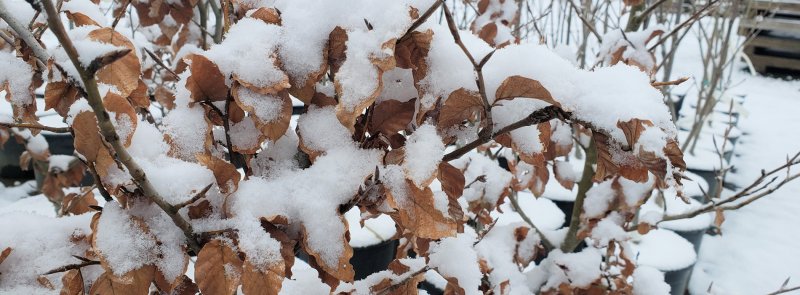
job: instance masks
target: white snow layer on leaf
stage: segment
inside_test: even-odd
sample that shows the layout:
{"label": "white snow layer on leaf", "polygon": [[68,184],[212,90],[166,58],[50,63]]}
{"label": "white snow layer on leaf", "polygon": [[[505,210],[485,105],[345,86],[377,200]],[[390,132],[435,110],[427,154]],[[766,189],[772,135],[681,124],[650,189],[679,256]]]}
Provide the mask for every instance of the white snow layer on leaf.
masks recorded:
{"label": "white snow layer on leaf", "polygon": [[[420,81],[420,85],[432,96],[446,99],[450,93],[460,88],[464,88],[470,91],[477,92],[476,76],[471,63],[467,57],[454,41],[446,25],[433,25],[428,22],[422,25],[420,30],[432,29],[434,34],[426,60],[428,71],[424,79]],[[469,31],[460,31],[462,41],[475,59],[479,60],[493,50],[490,46]]]}
{"label": "white snow layer on leaf", "polygon": [[195,193],[200,191],[209,184],[216,183],[213,173],[205,167],[195,162],[189,162],[163,155],[150,160],[137,158],[139,164],[146,174],[149,180],[153,186],[166,201],[172,204],[177,204],[189,200]]}
{"label": "white snow layer on leaf", "polygon": [[[702,206],[701,203],[689,197],[689,204],[687,204],[680,198],[676,194],[674,189],[663,190],[664,194],[663,199],[654,194],[640,209],[642,214],[655,213],[659,213],[659,216],[664,215],[668,216],[673,215],[678,215],[696,210]],[[660,227],[676,231],[688,231],[705,230],[711,225],[713,218],[711,213],[704,213],[694,217],[663,222],[658,224]]]}
{"label": "white snow layer on leaf", "polygon": [[607,246],[610,241],[622,241],[627,240],[628,235],[624,228],[622,228],[624,221],[623,217],[617,212],[613,212],[599,221],[596,226],[592,229],[591,238],[595,241],[595,245],[601,246]]}
{"label": "white snow layer on leaf", "polygon": [[[171,281],[185,272],[184,266],[188,259],[183,249],[184,237],[181,231],[163,211],[154,204],[136,203],[128,209],[123,209],[115,203],[108,203],[104,208],[97,225],[95,244],[96,248],[108,264],[115,275],[119,276],[148,264],[154,264],[165,276],[167,280]],[[146,230],[141,226],[147,226]]]}
{"label": "white snow layer on leaf", "polygon": [[584,200],[583,208],[585,217],[590,218],[595,218],[600,217],[607,211],[610,204],[615,196],[615,192],[612,186],[613,180],[607,180],[593,186],[586,192],[586,196]]}
{"label": "white snow layer on leaf", "polygon": [[[208,125],[206,121],[204,109],[198,105],[190,107],[188,106],[178,106],[167,114],[163,119],[164,133],[169,136],[174,148],[172,152],[177,156],[185,160],[193,160],[196,154],[205,152],[205,142],[208,131]],[[179,86],[179,92],[181,91]]]}
{"label": "white snow layer on leaf", "polygon": [[[512,100],[504,100],[496,106],[491,108],[494,126],[493,129],[495,132],[509,125],[526,117],[535,111],[550,105],[540,100],[525,98],[517,98]],[[516,129],[509,133],[515,145],[522,153],[529,154],[542,153],[544,150],[544,146],[539,137],[540,132],[536,125],[532,125]]]}
{"label": "white snow layer on leaf", "polygon": [[253,108],[253,112],[256,117],[263,122],[266,123],[273,121],[279,117],[284,102],[282,98],[271,95],[260,94],[245,87],[240,87],[238,90],[238,100],[246,106]]}
{"label": "white snow layer on leaf", "polygon": [[481,176],[485,176],[485,182],[479,181],[475,181],[469,188],[465,188],[463,192],[464,199],[468,202],[480,201],[490,204],[496,204],[500,197],[510,184],[512,177],[511,173],[500,167],[498,163],[484,155],[479,153],[473,152],[451,162],[454,167],[464,171],[465,182],[469,184]]}
{"label": "white snow layer on leaf", "polygon": [[651,86],[648,76],[637,68],[625,65],[619,65],[599,68],[593,71],[579,69],[557,55],[545,46],[528,44],[511,45],[497,51],[485,65],[483,71],[489,102],[494,102],[496,90],[507,77],[518,75],[539,81],[563,107],[565,111],[571,112],[579,119],[590,123],[609,134],[616,142],[625,142],[625,135],[617,126],[617,121],[628,121],[634,118],[651,120],[655,126],[664,129],[670,137],[674,137],[676,132],[668,108],[663,102],[663,95],[656,89]]}
{"label": "white snow layer on leaf", "polygon": [[[23,60],[16,57],[14,53],[8,52],[0,52],[0,77],[0,86],[8,82],[9,93],[5,93],[7,97],[10,96],[10,101],[14,107],[21,108],[33,102],[32,79],[33,71],[32,67]],[[22,6],[27,4],[18,4]]]}
{"label": "white snow layer on leaf", "polygon": [[457,279],[459,287],[463,288],[466,294],[481,294],[480,289],[482,275],[478,263],[478,257],[473,246],[477,237],[474,231],[468,230],[454,237],[445,238],[431,246],[429,257],[429,266],[436,269],[442,276]]}
{"label": "white snow layer on leaf", "polygon": [[[72,237],[86,236],[92,233],[89,224],[93,214],[55,218],[28,213],[12,212],[0,214],[0,248],[1,252],[7,247],[12,249],[11,253],[0,265],[0,272],[3,276],[0,280],[0,293],[7,294],[31,294],[29,293],[19,293],[20,289],[13,289],[19,286],[35,287],[40,285],[37,281],[37,277],[46,272],[59,267],[81,262],[71,255],[84,256],[90,245],[86,241],[71,242]],[[48,276],[56,286],[60,285],[60,274]]]}
{"label": "white snow layer on leaf", "polygon": [[405,145],[405,157],[402,165],[409,179],[413,181],[418,187],[423,187],[434,175],[444,153],[445,146],[434,125],[425,123],[421,126],[410,135]]}
{"label": "white snow layer on leaf", "polygon": [[547,258],[531,271],[527,273],[530,286],[535,290],[547,290],[556,289],[563,283],[567,283],[575,287],[587,287],[601,276],[601,268],[602,258],[598,250],[591,247],[588,247],[577,253],[564,253],[559,249],[554,250],[549,253]]}
{"label": "white snow layer on leaf", "polygon": [[330,292],[330,286],[322,282],[318,277],[318,272],[300,259],[296,259],[294,264],[291,269],[292,274],[292,278],[284,278],[280,289],[279,295],[294,295],[317,294],[326,294]]}
{"label": "white snow layer on leaf", "polygon": [[649,69],[654,67],[655,60],[649,51],[646,42],[653,32],[660,30],[664,31],[665,27],[658,25],[653,25],[641,31],[633,32],[624,32],[621,30],[611,30],[603,36],[599,51],[601,59],[607,64],[611,62],[612,55],[622,47],[627,47],[622,55],[622,59],[629,59]]}
{"label": "white snow layer on leaf", "polygon": [[282,33],[280,27],[252,18],[243,18],[231,27],[222,43],[214,46],[203,54],[216,64],[225,77],[227,86],[231,85],[230,77],[234,75],[239,79],[256,87],[270,87],[286,79],[286,75],[279,69],[275,65],[270,57],[276,49]]}
{"label": "white snow layer on leaf", "polygon": [[638,266],[633,273],[633,295],[663,295],[670,294],[671,287],[664,280],[664,274],[660,271],[654,268],[646,266]]}
{"label": "white snow layer on leaf", "polygon": [[253,118],[251,117],[245,117],[239,122],[235,123],[230,126],[230,136],[233,146],[244,150],[257,148],[260,143],[258,134],[260,133]]}
{"label": "white snow layer on leaf", "polygon": [[[497,225],[491,229],[475,247],[480,258],[486,261],[487,265],[493,270],[488,274],[492,289],[496,292],[500,292],[504,282],[508,281],[507,294],[529,294],[532,292],[528,287],[526,278],[515,261],[515,255],[519,254],[520,258],[525,260],[533,259],[535,252],[535,247],[540,243],[540,238],[538,234],[526,224],[522,222],[518,222],[510,224],[502,225]],[[520,227],[529,229],[524,241],[517,243],[515,235],[515,230]]]}
{"label": "white snow layer on leaf", "polygon": [[[349,138],[346,128],[340,124],[332,107],[318,109],[312,109],[301,117],[298,125],[304,144],[326,151],[309,168],[296,171],[289,171],[269,179],[256,177],[240,182],[238,190],[230,201],[231,210],[243,219],[251,219],[257,223],[258,218],[264,216],[281,215],[286,216],[291,224],[302,225],[307,233],[307,239],[310,250],[319,253],[322,260],[328,266],[336,266],[343,251],[345,227],[338,214],[338,206],[348,201],[356,193],[366,177],[372,174],[380,163],[382,152],[375,150],[365,150],[358,148]],[[263,231],[257,226],[251,230]],[[333,136],[346,133],[345,137]],[[305,125],[310,123],[314,128]]]}
{"label": "white snow layer on leaf", "polygon": [[381,102],[387,100],[394,100],[402,102],[406,102],[418,96],[417,90],[414,86],[414,81],[411,69],[404,69],[398,67],[386,72],[382,74],[383,87],[381,92],[376,101],[377,102]]}
{"label": "white snow layer on leaf", "polygon": [[[537,198],[531,193],[527,191],[520,191],[517,196],[517,202],[524,213],[528,216],[536,217],[531,220],[538,229],[545,230],[555,230],[563,226],[565,218],[565,213],[559,209],[555,203],[551,200],[543,197]],[[499,206],[503,213],[496,211],[491,212],[493,218],[497,218],[497,226],[515,223],[524,221],[519,214],[517,214],[510,202],[506,202]]]}

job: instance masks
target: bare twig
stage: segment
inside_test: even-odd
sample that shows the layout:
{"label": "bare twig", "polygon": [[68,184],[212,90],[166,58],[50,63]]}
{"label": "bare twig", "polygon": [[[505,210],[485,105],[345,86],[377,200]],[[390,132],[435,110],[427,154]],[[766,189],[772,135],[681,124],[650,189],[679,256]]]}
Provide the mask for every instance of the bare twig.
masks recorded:
{"label": "bare twig", "polygon": [[156,62],[156,64],[160,66],[167,71],[175,78],[179,81],[182,79],[169,67],[163,63],[163,61],[159,58],[152,52],[148,49],[144,47],[145,52]]}
{"label": "bare twig", "polygon": [[2,18],[32,50],[37,59],[37,63],[43,70],[49,59],[49,55],[36,39],[31,31],[25,25],[21,23],[12,15],[5,5],[6,1],[0,1],[0,18]]}
{"label": "bare twig", "polygon": [[479,138],[445,155],[442,160],[445,161],[450,161],[458,158],[477,147],[488,142],[493,139],[503,134],[522,127],[549,121],[555,118],[564,117],[568,117],[564,111],[555,106],[548,106],[532,113],[526,117],[503,128],[492,134],[488,135],[479,136]]}
{"label": "bare twig", "polygon": [[125,1],[119,13],[116,15],[111,27],[113,28],[111,29],[115,29],[117,25],[121,19],[124,15],[128,7],[128,6],[131,2],[131,0],[125,0]]}
{"label": "bare twig", "polygon": [[567,0],[567,1],[572,9],[587,29],[597,38],[598,42],[602,43],[602,38],[601,36],[594,27],[588,20],[586,20],[579,8],[574,4],[572,0]]}
{"label": "bare twig", "polygon": [[667,81],[659,82],[655,81],[651,82],[651,86],[656,87],[669,86],[678,85],[690,79],[687,77],[682,77],[678,79],[671,81]]}
{"label": "bare twig", "polygon": [[650,52],[656,48],[664,42],[671,36],[675,34],[688,24],[692,23],[698,19],[702,14],[704,12],[710,8],[720,0],[711,0],[699,10],[693,14],[690,18],[687,19],[679,25],[675,27],[672,31],[665,35],[661,36],[660,40],[655,44],[648,49]]}
{"label": "bare twig", "polygon": [[126,167],[135,183],[140,189],[143,195],[155,203],[172,219],[173,223],[181,229],[187,240],[188,247],[195,253],[199,253],[200,247],[195,238],[192,226],[177,212],[176,208],[166,201],[155,189],[143,170],[133,159],[122,144],[108,113],[105,108],[94,75],[90,75],[82,65],[79,59],[79,54],[74,46],[65,29],[58,13],[51,0],[40,0],[47,14],[47,20],[50,28],[61,44],[78,72],[85,85],[86,98],[96,116],[100,133],[112,148],[112,155]]}
{"label": "bare twig", "polygon": [[67,271],[75,269],[79,269],[86,266],[94,265],[98,265],[101,263],[98,261],[93,261],[90,260],[79,263],[73,264],[63,266],[49,271],[43,274],[44,275],[48,275]]}
{"label": "bare twig", "polygon": [[194,195],[191,199],[181,203],[175,205],[175,209],[179,210],[182,208],[192,204],[198,200],[206,196],[206,194],[209,190],[212,187],[213,183],[210,183],[199,192]]}
{"label": "bare twig", "polygon": [[509,195],[509,199],[513,208],[527,224],[531,226],[539,235],[543,245],[547,250],[554,249],[554,245],[547,238],[544,234],[531,220],[520,206],[517,199],[517,192],[515,191]]}
{"label": "bare twig", "polygon": [[18,128],[35,129],[53,132],[56,133],[70,133],[73,129],[69,127],[54,127],[31,123],[6,123],[0,122],[0,126],[10,128]]}

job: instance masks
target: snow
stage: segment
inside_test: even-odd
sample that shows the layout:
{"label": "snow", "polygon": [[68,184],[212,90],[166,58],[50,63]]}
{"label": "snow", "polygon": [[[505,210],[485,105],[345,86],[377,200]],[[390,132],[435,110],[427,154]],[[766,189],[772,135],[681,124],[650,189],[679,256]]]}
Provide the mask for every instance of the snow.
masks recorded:
{"label": "snow", "polygon": [[[0,293],[14,294],[20,289],[13,289],[17,286],[26,286],[32,288],[38,286],[37,277],[50,270],[66,265],[80,262],[71,255],[84,256],[90,245],[87,241],[83,239],[73,242],[73,237],[81,237],[91,234],[89,223],[93,214],[57,218],[30,213],[16,212],[5,212],[0,214],[0,224],[9,225],[0,227],[0,248],[12,247],[12,252],[0,266],[0,272],[4,276],[0,283]],[[60,286],[60,274],[47,276],[56,286]]]}
{"label": "snow", "polygon": [[396,230],[394,221],[388,215],[382,214],[377,217],[364,220],[363,228],[360,224],[361,218],[359,210],[355,208],[347,212],[345,216],[349,226],[350,239],[349,244],[353,247],[365,247],[375,245],[381,242],[387,241],[396,234]]}
{"label": "snow", "polygon": [[[10,97],[10,101],[14,107],[19,108],[29,105],[33,102],[32,79],[33,71],[32,67],[20,58],[17,58],[14,53],[6,52],[0,52],[0,68],[3,69],[0,73],[0,86],[8,82],[9,93],[4,94]],[[20,5],[28,5],[26,4],[17,4]]]}
{"label": "snow", "polygon": [[609,208],[609,206],[615,197],[616,193],[612,187],[613,180],[606,180],[593,186],[587,191],[583,206],[583,213],[586,218],[595,218],[602,217]]}
{"label": "snow", "polygon": [[673,271],[683,269],[690,266],[695,262],[697,257],[692,244],[672,231],[661,229],[656,229],[650,231],[639,240],[635,242],[633,250],[637,255],[636,263],[639,265],[651,266],[662,271]]}
{"label": "snow", "polygon": [[80,13],[88,17],[99,24],[101,26],[108,26],[107,20],[100,7],[89,0],[72,0],[63,3],[61,10],[64,11],[68,11],[71,13]]}
{"label": "snow", "polygon": [[[689,199],[689,204],[687,204],[680,198],[676,195],[674,189],[665,190],[663,199],[656,197],[655,193],[641,208],[640,214],[646,214],[650,212],[656,212],[665,215],[676,215],[694,211],[702,205],[696,199]],[[676,231],[687,231],[704,230],[710,226],[713,219],[712,213],[706,213],[690,218],[662,222],[658,224],[659,227]]]}
{"label": "snow", "polygon": [[358,295],[365,295],[374,293],[371,288],[384,280],[388,280],[392,285],[397,284],[407,279],[412,275],[422,270],[425,266],[425,262],[423,258],[418,257],[416,258],[406,258],[398,259],[399,263],[407,267],[408,271],[400,274],[396,274],[390,270],[385,270],[374,273],[361,280],[350,283],[342,283],[332,292],[336,294],[344,293]]}
{"label": "snow", "polygon": [[[561,227],[564,223],[565,215],[550,199],[544,198],[536,198],[529,191],[518,192],[517,199],[518,203],[525,214],[530,217],[535,226],[542,230],[555,230]],[[506,202],[498,207],[505,213],[492,212],[492,217],[497,219],[497,226],[511,224],[523,221],[522,217],[514,211],[510,202]]]}
{"label": "snow", "polygon": [[398,67],[386,72],[382,74],[383,88],[376,101],[381,102],[387,100],[394,100],[402,102],[406,102],[419,96],[415,87],[413,87],[414,83],[411,69],[403,69]]}
{"label": "snow", "polygon": [[548,257],[539,265],[531,271],[527,273],[529,284],[535,290],[557,290],[559,285],[563,283],[567,283],[577,287],[588,287],[591,283],[600,278],[602,257],[596,249],[589,247],[577,253],[563,253],[560,249],[556,249],[550,252]]}
{"label": "snow", "polygon": [[464,170],[464,175],[466,183],[470,183],[482,176],[485,176],[485,182],[480,181],[476,181],[463,191],[463,197],[468,203],[477,202],[494,206],[510,184],[512,177],[510,173],[499,166],[497,162],[482,154],[476,152],[472,152],[450,163],[455,167]]}
{"label": "snow", "polygon": [[[518,256],[520,260],[533,260],[536,248],[540,241],[539,235],[531,228],[527,225],[521,222],[502,225],[499,224],[492,228],[475,247],[480,258],[483,259],[492,270],[489,274],[489,279],[492,288],[495,292],[499,292],[503,283],[507,281],[509,294],[530,294],[531,291],[527,285],[526,278],[515,261]],[[517,229],[523,229],[527,230],[524,240],[517,242],[515,236]]]}
{"label": "snow", "polygon": [[246,87],[239,87],[237,90],[237,98],[245,107],[253,109],[253,114],[261,121],[265,123],[271,122],[277,119],[283,106],[283,100],[279,97],[261,94]]}
{"label": "snow", "polygon": [[276,66],[270,56],[276,49],[281,32],[280,27],[266,23],[260,20],[252,18],[244,18],[231,26],[223,42],[214,46],[203,54],[217,65],[226,78],[226,85],[231,86],[231,76],[259,88],[269,88],[287,79],[286,75]]}
{"label": "snow", "polygon": [[431,245],[428,264],[439,272],[443,276],[447,278],[455,278],[458,282],[458,286],[465,290],[465,294],[481,294],[479,288],[481,284],[481,278],[483,277],[478,265],[478,257],[473,246],[477,238],[474,231],[467,231],[454,237],[443,238],[440,242]]}
{"label": "snow", "polygon": [[426,123],[415,130],[408,138],[405,145],[405,157],[402,165],[410,179],[419,187],[424,187],[433,178],[439,164],[444,153],[445,146],[441,138],[437,133],[436,126]]}
{"label": "snow", "polygon": [[312,294],[322,294],[330,292],[330,286],[322,282],[318,277],[318,272],[303,261],[298,259],[296,259],[294,264],[291,269],[292,273],[292,278],[284,278],[280,289],[279,295],[289,295]]}
{"label": "snow", "polygon": [[634,270],[633,277],[633,295],[669,294],[670,290],[670,286],[664,282],[664,274],[658,270],[654,268],[646,266],[639,266]]}
{"label": "snow", "polygon": [[[426,92],[434,97],[441,97],[446,100],[450,93],[460,88],[475,92],[479,91],[475,82],[476,77],[472,69],[473,67],[469,60],[454,41],[446,25],[430,25],[426,24],[421,28],[433,30],[434,35],[430,47],[426,61],[428,67],[428,71],[424,79],[420,81]],[[473,56],[479,60],[492,50],[490,46],[476,36],[467,31],[460,31],[462,41]]]}
{"label": "snow", "polygon": [[[267,179],[255,177],[240,182],[239,189],[229,201],[231,212],[235,212],[241,219],[251,219],[257,224],[258,217],[278,215],[286,216],[291,224],[302,225],[307,232],[307,241],[311,250],[319,253],[322,260],[327,266],[336,266],[343,251],[342,242],[346,228],[339,220],[337,212],[338,206],[351,198],[355,194],[365,178],[373,173],[380,162],[382,153],[376,150],[364,150],[357,148],[348,136],[340,137],[331,135],[347,134],[347,129],[340,124],[332,107],[313,109],[300,117],[298,128],[305,144],[312,148],[325,151],[324,155],[317,157],[311,167],[297,171],[288,171],[282,175]],[[267,195],[262,192],[272,192]]]}

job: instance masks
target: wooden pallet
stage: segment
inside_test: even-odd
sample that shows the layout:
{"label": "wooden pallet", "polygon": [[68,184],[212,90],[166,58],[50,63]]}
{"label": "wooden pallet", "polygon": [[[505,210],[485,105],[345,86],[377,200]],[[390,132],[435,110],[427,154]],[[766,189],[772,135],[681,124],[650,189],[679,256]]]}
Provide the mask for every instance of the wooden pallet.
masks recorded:
{"label": "wooden pallet", "polygon": [[786,70],[800,72],[800,0],[774,0],[770,1],[760,0],[752,0],[746,16],[741,19],[739,26],[739,35],[754,36],[744,47],[744,52],[750,59],[757,72],[764,74],[774,70]]}

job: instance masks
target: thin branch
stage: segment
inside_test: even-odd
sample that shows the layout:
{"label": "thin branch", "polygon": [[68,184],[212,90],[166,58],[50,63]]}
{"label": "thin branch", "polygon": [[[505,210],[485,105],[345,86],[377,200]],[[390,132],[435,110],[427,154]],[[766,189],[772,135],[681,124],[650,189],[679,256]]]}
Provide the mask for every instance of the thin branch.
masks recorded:
{"label": "thin branch", "polygon": [[103,198],[107,202],[113,201],[113,199],[105,188],[99,175],[96,170],[94,163],[86,162],[85,161],[86,166],[90,169],[90,171],[92,174],[96,186],[97,186],[98,190]]}
{"label": "thin branch", "polygon": [[67,33],[52,0],[41,0],[41,3],[47,14],[47,21],[51,30],[57,38],[77,70],[85,86],[86,98],[96,116],[101,135],[112,147],[113,156],[121,162],[128,170],[135,183],[140,189],[143,195],[158,205],[182,231],[186,238],[188,247],[195,253],[199,253],[200,247],[196,239],[191,225],[178,213],[176,209],[161,196],[148,179],[144,171],[133,159],[122,144],[108,113],[105,108],[94,75],[90,75],[83,67],[79,59],[79,55]]}
{"label": "thin branch", "polygon": [[35,129],[53,132],[56,133],[70,133],[73,129],[69,127],[54,127],[31,123],[8,123],[0,122],[0,126],[10,128],[18,128]]}
{"label": "thin branch", "polygon": [[701,16],[701,14],[710,8],[720,0],[711,0],[699,10],[696,12],[689,18],[676,27],[669,33],[665,35],[661,36],[660,40],[655,44],[648,49],[648,51],[652,51],[664,42],[670,37],[675,34],[681,29],[687,25],[694,22],[696,20]]}
{"label": "thin branch", "polygon": [[544,234],[532,221],[522,209],[519,204],[517,198],[517,191],[510,193],[509,198],[511,204],[514,209],[526,223],[532,227],[539,235],[543,245],[547,250],[554,249],[554,245],[547,238]]}
{"label": "thin branch", "polygon": [[524,118],[505,127],[490,135],[479,136],[479,138],[443,156],[442,161],[450,161],[458,158],[477,147],[488,142],[497,137],[503,134],[522,127],[549,121],[556,118],[563,117],[567,117],[564,111],[555,106],[548,106],[532,113]]}
{"label": "thin branch", "polygon": [[183,209],[182,208],[192,204],[198,200],[206,196],[206,194],[209,190],[212,187],[213,183],[210,183],[199,192],[192,197],[191,199],[181,203],[174,205],[177,210]]}
{"label": "thin branch", "polygon": [[659,1],[655,3],[650,6],[637,16],[638,17],[647,17],[653,11],[661,5],[666,2],[668,1],[666,0],[659,0]]}
{"label": "thin branch", "polygon": [[573,0],[567,0],[571,7],[587,29],[597,38],[598,42],[602,43],[602,38],[601,36],[590,22],[584,18],[583,14],[579,11],[579,8],[571,1]]}
{"label": "thin branch", "polygon": [[67,271],[75,269],[79,269],[86,266],[94,265],[98,265],[101,263],[98,261],[94,261],[88,260],[90,261],[86,261],[79,263],[67,265],[51,270],[43,274],[44,275],[48,275]]}
{"label": "thin branch", "polygon": [[690,79],[687,77],[682,77],[678,79],[671,81],[667,81],[659,82],[655,81],[651,82],[651,86],[656,87],[678,85]]}
{"label": "thin branch", "polygon": [[0,18],[2,18],[32,50],[37,59],[37,63],[42,69],[46,68],[46,65],[49,59],[49,55],[26,26],[20,23],[10,12],[5,6],[6,1],[0,1]]}
{"label": "thin branch", "polygon": [[144,47],[145,52],[155,61],[157,65],[161,66],[163,68],[179,81],[181,80],[177,73],[176,73],[169,67],[163,63],[163,61],[159,58],[152,52],[148,49]]}
{"label": "thin branch", "polygon": [[796,287],[788,288],[781,288],[780,290],[766,294],[769,295],[775,295],[782,294],[798,290],[800,290],[800,286],[794,286]]}
{"label": "thin branch", "polygon": [[128,7],[131,2],[131,0],[125,0],[125,2],[122,7],[118,15],[116,15],[111,27],[113,28],[111,29],[115,29],[117,25],[121,19],[124,15]]}

